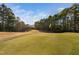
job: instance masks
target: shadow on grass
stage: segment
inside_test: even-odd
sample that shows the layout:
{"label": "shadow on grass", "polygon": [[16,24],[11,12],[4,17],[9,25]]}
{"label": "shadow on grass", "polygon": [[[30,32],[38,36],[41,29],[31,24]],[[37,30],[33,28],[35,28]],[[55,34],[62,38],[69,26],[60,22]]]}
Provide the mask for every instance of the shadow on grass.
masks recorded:
{"label": "shadow on grass", "polygon": [[50,33],[68,33],[66,32],[73,33],[79,33],[79,32],[75,31],[76,32],[70,31],[61,31],[63,32],[55,31],[48,31],[38,30],[39,32]]}

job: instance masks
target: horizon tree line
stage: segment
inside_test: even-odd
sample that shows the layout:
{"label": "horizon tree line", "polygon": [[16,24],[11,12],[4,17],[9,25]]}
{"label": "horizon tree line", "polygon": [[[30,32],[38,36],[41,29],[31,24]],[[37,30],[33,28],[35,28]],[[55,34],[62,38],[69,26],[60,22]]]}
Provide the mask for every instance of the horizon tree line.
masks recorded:
{"label": "horizon tree line", "polygon": [[35,28],[41,31],[54,32],[79,32],[79,4],[76,4],[76,3],[71,6],[72,7],[66,8],[60,12],[52,16],[51,15],[47,18],[42,19],[39,21],[35,22]]}
{"label": "horizon tree line", "polygon": [[[76,4],[76,3],[71,6],[72,7],[66,8],[60,12],[52,16],[53,15],[49,15],[49,17],[48,18],[44,18],[39,21],[35,22],[34,26],[35,26],[35,28],[36,29],[41,31],[52,32],[79,32],[79,4]],[[20,18],[16,16],[13,12],[11,8],[8,8],[5,4],[1,4],[0,7],[0,31],[7,32],[20,32],[27,31],[31,29],[34,29],[34,28],[33,26],[32,28],[29,24],[25,24],[24,22],[20,20]]]}
{"label": "horizon tree line", "polygon": [[[13,13],[13,11],[11,10],[11,8],[9,8],[5,4],[2,4],[0,5],[0,31],[3,31],[3,32],[23,32],[23,31],[26,31],[29,28],[28,25],[26,24],[23,21],[21,21],[19,17],[16,17],[16,15]],[[28,27],[28,28],[27,27]],[[26,28],[27,28],[27,29]]]}

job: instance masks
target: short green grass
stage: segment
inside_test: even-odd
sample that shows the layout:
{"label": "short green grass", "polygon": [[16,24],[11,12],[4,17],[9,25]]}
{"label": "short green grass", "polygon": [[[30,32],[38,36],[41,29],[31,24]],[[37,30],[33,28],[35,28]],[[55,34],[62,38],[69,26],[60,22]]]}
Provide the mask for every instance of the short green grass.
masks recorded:
{"label": "short green grass", "polygon": [[45,33],[34,30],[29,32],[28,31],[28,35],[26,31],[25,33],[27,34],[20,36],[19,36],[12,38],[8,38],[12,40],[8,40],[8,39],[5,41],[0,41],[0,54],[14,54],[29,55],[65,55],[69,54],[67,55],[72,54],[76,54],[74,55],[79,54],[79,33]]}

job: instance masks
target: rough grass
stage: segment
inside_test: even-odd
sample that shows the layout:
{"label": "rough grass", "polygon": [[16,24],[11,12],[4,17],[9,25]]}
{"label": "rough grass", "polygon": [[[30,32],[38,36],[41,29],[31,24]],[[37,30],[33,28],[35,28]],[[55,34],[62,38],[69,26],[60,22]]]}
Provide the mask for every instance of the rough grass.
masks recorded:
{"label": "rough grass", "polygon": [[6,40],[6,41],[2,39],[1,38],[0,45],[0,54],[23,54],[38,55],[60,55],[75,54],[79,54],[79,33],[45,33],[34,30],[33,30],[29,32],[25,32],[24,34],[15,36],[13,37],[11,37],[11,33],[9,36]]}

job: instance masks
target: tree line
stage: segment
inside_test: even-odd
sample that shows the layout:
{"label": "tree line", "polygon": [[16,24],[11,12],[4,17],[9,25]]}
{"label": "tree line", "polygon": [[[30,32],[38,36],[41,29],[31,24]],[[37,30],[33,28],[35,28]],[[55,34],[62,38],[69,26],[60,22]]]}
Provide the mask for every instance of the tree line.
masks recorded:
{"label": "tree line", "polygon": [[11,32],[19,32],[26,31],[26,27],[28,29],[29,28],[27,24],[26,24],[22,21],[21,21],[19,17],[16,17],[16,16],[10,8],[8,8],[5,4],[1,4],[0,7],[0,31]]}
{"label": "tree line", "polygon": [[54,32],[79,32],[79,4],[73,4],[71,7],[67,8],[66,8],[60,12],[52,16],[51,14],[48,18],[41,19],[40,21],[35,22],[35,24],[34,24],[36,29],[40,30],[41,31]]}

